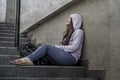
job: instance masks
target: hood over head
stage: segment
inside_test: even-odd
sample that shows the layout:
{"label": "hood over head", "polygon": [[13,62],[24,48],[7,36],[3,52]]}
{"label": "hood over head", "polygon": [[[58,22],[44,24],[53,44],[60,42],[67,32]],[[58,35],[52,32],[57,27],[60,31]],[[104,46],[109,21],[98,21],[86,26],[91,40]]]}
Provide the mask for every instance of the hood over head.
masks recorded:
{"label": "hood over head", "polygon": [[72,18],[72,21],[74,29],[80,29],[82,25],[82,17],[78,14],[73,14],[69,16]]}

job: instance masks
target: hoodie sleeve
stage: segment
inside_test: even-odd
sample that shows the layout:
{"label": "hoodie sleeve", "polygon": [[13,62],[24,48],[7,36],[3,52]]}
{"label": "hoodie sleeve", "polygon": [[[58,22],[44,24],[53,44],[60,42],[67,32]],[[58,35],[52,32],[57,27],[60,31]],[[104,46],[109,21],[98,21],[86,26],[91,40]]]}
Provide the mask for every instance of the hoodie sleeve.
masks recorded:
{"label": "hoodie sleeve", "polygon": [[83,31],[81,30],[76,30],[73,36],[73,40],[71,44],[69,45],[67,45],[63,46],[65,45],[61,45],[59,46],[60,45],[55,45],[55,47],[59,48],[67,52],[73,52],[78,49],[79,46],[83,39]]}

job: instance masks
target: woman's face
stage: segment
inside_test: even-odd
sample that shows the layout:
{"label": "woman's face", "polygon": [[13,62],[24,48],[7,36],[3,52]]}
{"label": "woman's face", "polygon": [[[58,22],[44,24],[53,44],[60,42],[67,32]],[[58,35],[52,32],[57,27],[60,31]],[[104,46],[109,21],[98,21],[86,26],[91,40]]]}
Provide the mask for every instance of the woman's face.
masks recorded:
{"label": "woman's face", "polygon": [[69,17],[66,24],[68,26],[72,25],[71,24],[71,17]]}
{"label": "woman's face", "polygon": [[73,29],[72,20],[72,19],[73,18],[69,17],[67,22],[66,25],[68,30],[69,30]]}

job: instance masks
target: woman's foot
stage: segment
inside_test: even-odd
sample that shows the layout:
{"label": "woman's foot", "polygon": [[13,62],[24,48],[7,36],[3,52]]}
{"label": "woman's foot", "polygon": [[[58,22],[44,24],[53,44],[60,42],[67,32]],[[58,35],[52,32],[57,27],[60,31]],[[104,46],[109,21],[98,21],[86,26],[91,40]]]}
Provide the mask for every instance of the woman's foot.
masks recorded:
{"label": "woman's foot", "polygon": [[9,62],[13,63],[11,64],[22,65],[34,65],[32,61],[28,58],[24,57],[26,58],[17,59]]}

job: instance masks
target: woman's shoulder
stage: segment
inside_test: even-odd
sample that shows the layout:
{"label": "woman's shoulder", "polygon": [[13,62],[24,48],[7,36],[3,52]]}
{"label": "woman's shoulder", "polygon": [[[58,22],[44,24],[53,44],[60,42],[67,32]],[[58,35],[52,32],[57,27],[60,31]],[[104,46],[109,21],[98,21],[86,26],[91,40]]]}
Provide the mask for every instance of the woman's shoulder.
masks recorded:
{"label": "woman's shoulder", "polygon": [[81,35],[82,37],[84,34],[83,30],[79,29],[76,29],[73,34],[72,37],[76,37]]}

